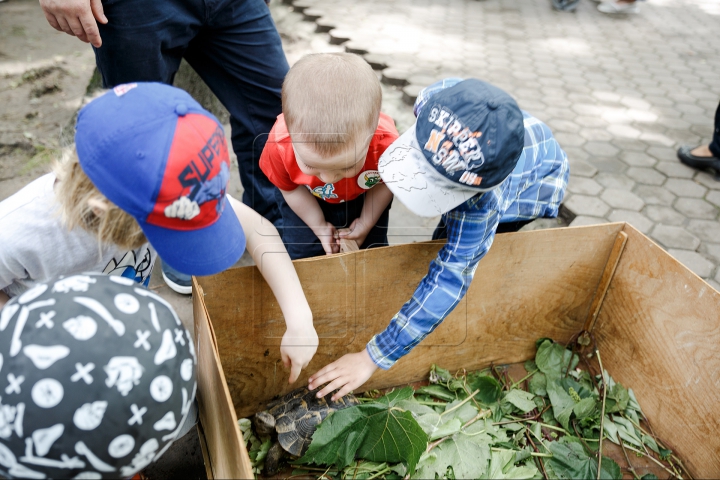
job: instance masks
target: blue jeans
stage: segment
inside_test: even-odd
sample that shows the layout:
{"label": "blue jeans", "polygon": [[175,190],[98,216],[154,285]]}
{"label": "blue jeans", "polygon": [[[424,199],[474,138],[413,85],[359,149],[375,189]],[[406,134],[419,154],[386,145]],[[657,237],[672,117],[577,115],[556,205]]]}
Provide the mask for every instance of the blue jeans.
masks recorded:
{"label": "blue jeans", "polygon": [[95,50],[96,62],[106,88],[133,81],[153,81],[171,84],[184,57],[228,110],[231,116],[232,144],[238,160],[241,180],[244,188],[243,202],[274,223],[281,218],[275,200],[275,189],[257,165],[267,136],[281,110],[280,88],[288,69],[280,38],[264,0],[103,0],[104,11],[109,21],[107,25],[99,25],[103,46]]}
{"label": "blue jeans", "polygon": [[[280,191],[278,189],[276,196],[282,217],[282,226],[279,230],[283,241],[292,260],[298,259],[326,255],[319,239],[309,227],[297,215],[284,200]],[[365,195],[363,194],[353,200],[337,204],[330,203],[316,199],[322,210],[326,221],[331,223],[337,228],[348,228],[352,222],[360,216],[364,203]],[[362,249],[384,246],[388,245],[387,233],[391,203],[381,214],[376,224],[370,231],[363,244],[358,246]]]}
{"label": "blue jeans", "polygon": [[714,157],[720,158],[720,104],[719,104],[715,114],[714,126],[713,135],[712,139],[709,145],[709,148]]}

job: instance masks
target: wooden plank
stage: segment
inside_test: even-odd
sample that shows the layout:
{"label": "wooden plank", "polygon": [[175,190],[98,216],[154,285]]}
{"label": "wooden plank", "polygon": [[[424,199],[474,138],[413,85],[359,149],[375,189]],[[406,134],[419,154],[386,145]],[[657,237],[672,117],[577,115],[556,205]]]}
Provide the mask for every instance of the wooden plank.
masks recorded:
{"label": "wooden plank", "polygon": [[[284,320],[272,294],[254,267],[245,267],[198,279],[205,292],[204,301],[213,324],[225,378],[238,416],[248,416],[262,409],[271,398],[306,382],[310,374],[346,353],[361,350],[372,336],[385,328],[390,320],[410,297],[442,245],[435,243],[417,243],[361,251],[343,255],[320,257],[294,262],[314,315],[314,324],[322,340],[317,353],[295,386],[287,384],[288,372],[283,370],[278,347],[284,327]],[[536,338],[546,336],[565,342],[583,326],[609,254],[624,223],[498,235],[490,252],[480,263],[467,295],[450,316],[420,345],[388,371],[379,371],[364,385],[364,389],[382,388],[422,380],[433,362],[450,369],[484,367],[491,363],[512,363],[532,357]]]}
{"label": "wooden plank", "polygon": [[198,437],[204,461],[204,465],[206,470],[206,475],[208,480],[214,480],[214,478],[210,462],[210,457],[209,450],[201,422],[198,422],[196,426],[198,433]]}
{"label": "wooden plank", "polygon": [[[340,240],[340,252],[343,253],[358,251],[359,249],[357,242],[353,240],[346,239],[341,237]],[[351,229],[340,229],[337,233],[349,233]]]}
{"label": "wooden plank", "polygon": [[594,329],[605,367],[617,381],[634,390],[656,433],[678,452],[695,478],[720,478],[720,416],[717,411],[720,399],[720,294],[658,246],[628,224],[624,229],[628,236],[627,244],[604,300]]}
{"label": "wooden plank", "polygon": [[208,321],[207,312],[200,300],[203,296],[202,288],[194,277],[193,282],[193,307],[195,323],[195,346],[198,359],[197,373],[198,385],[197,397],[201,424],[203,428],[203,437],[206,441],[207,451],[203,449],[207,469],[213,473],[208,478],[254,478],[248,455],[237,422],[231,399],[217,353],[212,326]]}
{"label": "wooden plank", "polygon": [[587,331],[592,331],[603,300],[609,287],[618,263],[627,242],[627,234],[623,231],[619,232],[609,256],[595,295],[590,307],[588,318],[583,329]]}

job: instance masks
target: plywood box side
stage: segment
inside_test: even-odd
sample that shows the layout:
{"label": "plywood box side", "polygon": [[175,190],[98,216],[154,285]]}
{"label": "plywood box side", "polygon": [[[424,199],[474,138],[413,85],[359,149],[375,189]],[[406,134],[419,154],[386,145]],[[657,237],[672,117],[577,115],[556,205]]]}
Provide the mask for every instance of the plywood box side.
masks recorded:
{"label": "plywood box side", "polygon": [[[244,417],[263,409],[271,398],[306,383],[308,375],[345,354],[362,350],[373,335],[383,330],[405,302],[409,299],[442,245],[418,243],[362,251],[294,262],[314,316],[315,327],[321,337],[319,350],[294,386],[287,383],[289,372],[282,367],[278,345],[284,330],[284,319],[274,297],[255,267],[244,267],[197,280],[206,292],[202,299],[212,320],[222,367],[237,416]],[[384,388],[414,382],[425,378],[433,362],[450,369],[481,368],[488,365],[518,362],[534,356],[534,341],[541,336],[565,341],[582,328],[608,257],[622,224],[607,224],[588,227],[549,230],[498,235],[488,255],[480,262],[467,294],[449,317],[416,348],[388,371],[378,371],[362,389]]]}
{"label": "plywood box side", "polygon": [[195,343],[198,362],[197,370],[198,386],[197,398],[203,435],[207,448],[203,450],[207,469],[212,472],[212,478],[254,478],[248,454],[240,431],[237,424],[237,420],[213,338],[212,326],[208,320],[207,313],[202,301],[204,291],[194,279],[193,284],[193,310],[195,322]]}
{"label": "plywood box side", "polygon": [[629,225],[624,230],[628,235],[628,240],[601,308],[594,331],[605,366],[614,379],[633,389],[655,432],[675,451],[685,452],[686,465],[696,478],[720,478],[720,414],[720,301],[720,294],[637,230]]}

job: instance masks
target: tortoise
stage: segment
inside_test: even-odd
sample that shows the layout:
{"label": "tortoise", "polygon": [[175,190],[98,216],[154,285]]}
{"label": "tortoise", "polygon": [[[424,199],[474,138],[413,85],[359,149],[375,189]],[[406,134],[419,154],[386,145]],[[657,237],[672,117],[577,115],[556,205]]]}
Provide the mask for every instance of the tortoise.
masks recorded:
{"label": "tortoise", "polygon": [[298,457],[304,454],[310,445],[312,436],[320,422],[335,411],[359,404],[357,398],[351,394],[346,395],[335,401],[331,401],[332,393],[320,398],[316,397],[317,389],[312,391],[305,387],[301,387],[268,404],[267,410],[259,412],[254,416],[253,421],[256,433],[260,436],[277,438],[269,450],[265,459],[265,474],[271,476],[277,474],[280,460],[287,454]]}

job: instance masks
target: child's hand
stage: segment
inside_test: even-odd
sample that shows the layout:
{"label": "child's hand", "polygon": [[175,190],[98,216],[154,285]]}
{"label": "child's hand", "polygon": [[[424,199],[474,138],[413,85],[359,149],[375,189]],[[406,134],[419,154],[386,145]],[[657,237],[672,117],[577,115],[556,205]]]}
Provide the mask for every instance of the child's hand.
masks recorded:
{"label": "child's hand", "polygon": [[326,254],[331,255],[329,254],[339,253],[340,249],[337,230],[330,222],[325,222],[324,226],[313,228],[313,231],[320,240]]}
{"label": "child's hand", "polygon": [[339,233],[339,236],[351,240],[355,240],[358,246],[362,246],[364,242],[372,227],[373,226],[368,227],[365,223],[360,220],[360,218],[356,218],[351,224],[349,228],[349,232],[345,232]]}
{"label": "child's hand", "polygon": [[345,355],[336,361],[326,366],[311,376],[308,382],[308,388],[312,390],[323,384],[328,383],[325,387],[316,394],[318,398],[322,397],[335,390],[339,390],[332,397],[333,401],[338,399],[364,384],[372,375],[378,367],[372,360],[364,348],[361,352],[348,354]]}
{"label": "child's hand", "polygon": [[306,367],[316,352],[319,342],[317,334],[313,326],[311,325],[303,329],[293,330],[287,329],[283,337],[280,350],[283,363],[285,367],[291,370],[289,379],[289,383],[296,381],[302,369]]}

